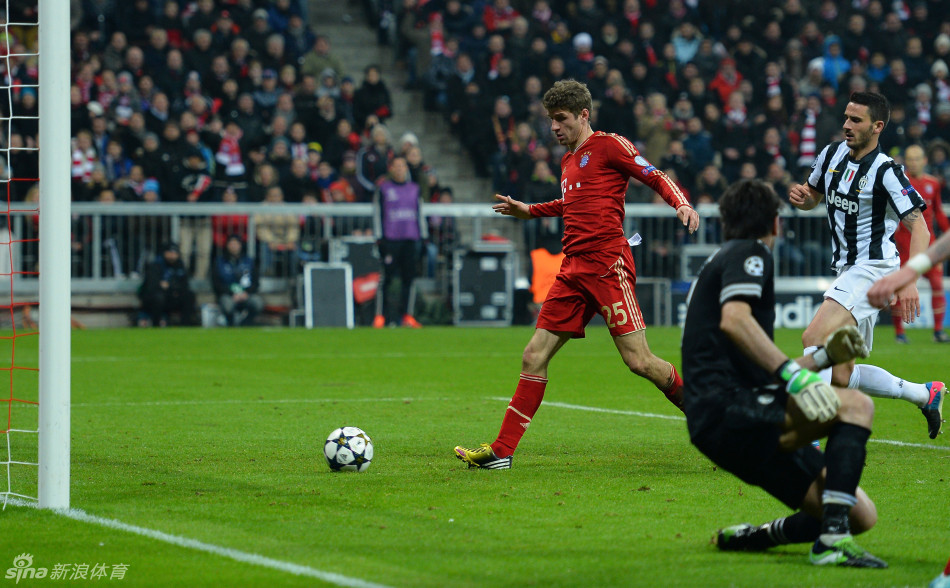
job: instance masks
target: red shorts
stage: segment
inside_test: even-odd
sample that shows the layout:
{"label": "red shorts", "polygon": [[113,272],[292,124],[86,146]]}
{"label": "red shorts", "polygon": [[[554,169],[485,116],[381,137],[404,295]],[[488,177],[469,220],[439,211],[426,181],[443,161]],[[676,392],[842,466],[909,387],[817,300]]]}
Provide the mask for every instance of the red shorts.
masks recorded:
{"label": "red shorts", "polygon": [[636,273],[630,247],[624,246],[619,250],[590,252],[567,256],[563,261],[555,281],[541,307],[536,326],[549,331],[572,333],[573,338],[582,338],[585,334],[585,327],[596,312],[604,317],[612,336],[624,335],[646,328],[635,295]]}

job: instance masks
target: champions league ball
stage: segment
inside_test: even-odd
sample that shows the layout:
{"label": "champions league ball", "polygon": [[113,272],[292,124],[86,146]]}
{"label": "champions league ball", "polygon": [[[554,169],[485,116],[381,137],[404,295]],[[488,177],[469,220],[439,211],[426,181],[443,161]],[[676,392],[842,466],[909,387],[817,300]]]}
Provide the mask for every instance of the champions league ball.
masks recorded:
{"label": "champions league ball", "polygon": [[366,471],[369,467],[374,454],[373,444],[369,436],[362,429],[355,427],[342,427],[333,431],[328,437],[325,443],[324,453],[327,463],[331,470],[336,471],[346,470],[360,472]]}

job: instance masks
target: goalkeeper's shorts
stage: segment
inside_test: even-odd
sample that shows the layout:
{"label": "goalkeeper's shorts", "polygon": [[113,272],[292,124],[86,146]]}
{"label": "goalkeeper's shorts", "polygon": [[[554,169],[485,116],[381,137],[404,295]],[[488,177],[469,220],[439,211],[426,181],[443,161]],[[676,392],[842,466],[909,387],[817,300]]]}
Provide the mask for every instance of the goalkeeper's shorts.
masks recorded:
{"label": "goalkeeper's shorts", "polygon": [[542,305],[536,327],[556,332],[570,332],[574,338],[582,338],[585,334],[585,327],[596,313],[602,314],[612,336],[625,335],[646,328],[635,294],[636,274],[633,258],[629,246],[624,245],[618,250],[579,253],[565,257],[555,281]]}
{"label": "goalkeeper's shorts", "polygon": [[810,486],[819,475],[825,463],[824,454],[809,445],[789,453],[779,449],[780,425],[784,421],[788,395],[783,386],[772,385],[760,388],[732,390],[713,395],[704,395],[704,401],[687,404],[686,414],[692,443],[715,463],[747,483],[758,486],[794,510],[799,508]]}

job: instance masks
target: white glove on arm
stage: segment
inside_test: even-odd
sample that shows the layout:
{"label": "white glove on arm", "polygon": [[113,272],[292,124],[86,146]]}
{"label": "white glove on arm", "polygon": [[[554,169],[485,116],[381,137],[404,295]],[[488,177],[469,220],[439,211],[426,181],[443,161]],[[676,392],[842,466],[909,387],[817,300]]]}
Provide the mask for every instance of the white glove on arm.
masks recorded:
{"label": "white glove on arm", "polygon": [[855,325],[838,328],[825,341],[824,346],[820,347],[813,353],[812,358],[815,362],[817,369],[821,370],[834,365],[847,362],[858,357],[865,358],[869,356],[869,351],[863,337]]}
{"label": "white glove on arm", "polygon": [[788,360],[777,370],[776,375],[779,379],[786,383],[786,389],[790,395],[807,419],[811,421],[827,422],[835,417],[840,406],[840,399],[835,391],[829,384],[825,383],[817,373],[803,368],[796,361]]}

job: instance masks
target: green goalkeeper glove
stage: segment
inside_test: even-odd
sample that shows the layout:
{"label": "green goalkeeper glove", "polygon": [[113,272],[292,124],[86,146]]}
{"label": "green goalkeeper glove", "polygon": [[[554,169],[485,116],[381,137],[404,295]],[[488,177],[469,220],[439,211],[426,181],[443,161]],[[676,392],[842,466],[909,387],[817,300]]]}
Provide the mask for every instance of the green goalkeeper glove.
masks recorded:
{"label": "green goalkeeper glove", "polygon": [[855,326],[845,326],[834,331],[825,341],[824,346],[820,347],[811,356],[819,370],[842,363],[850,361],[857,357],[865,358],[869,356],[869,351],[861,333]]}
{"label": "green goalkeeper glove", "polygon": [[829,384],[825,383],[817,373],[803,368],[793,360],[788,360],[777,370],[776,374],[782,381],[786,382],[786,389],[790,395],[807,419],[811,421],[827,422],[834,418],[840,405],[840,399],[835,391]]}

